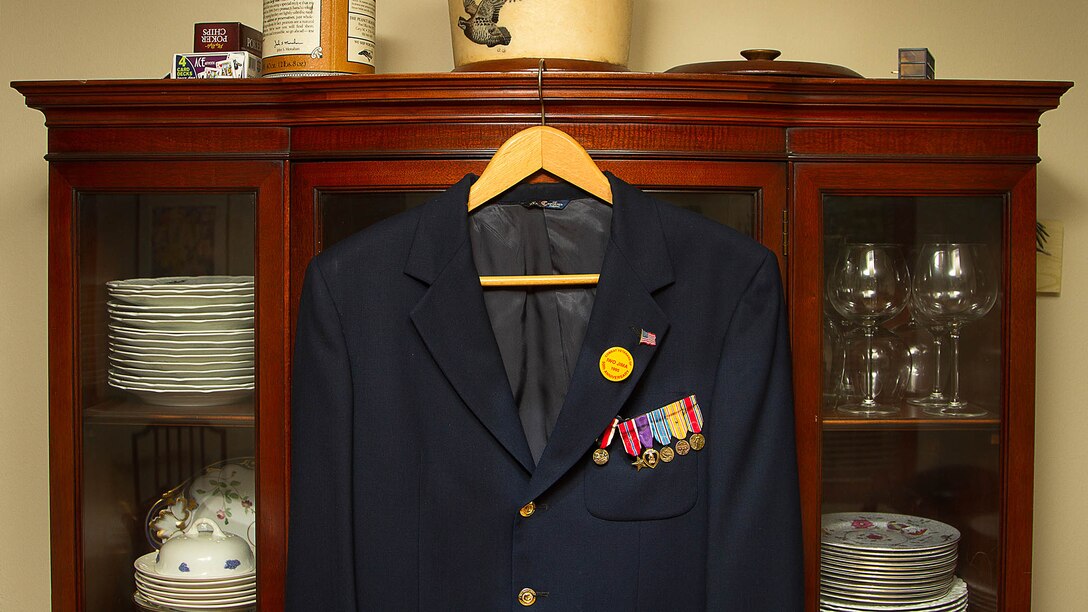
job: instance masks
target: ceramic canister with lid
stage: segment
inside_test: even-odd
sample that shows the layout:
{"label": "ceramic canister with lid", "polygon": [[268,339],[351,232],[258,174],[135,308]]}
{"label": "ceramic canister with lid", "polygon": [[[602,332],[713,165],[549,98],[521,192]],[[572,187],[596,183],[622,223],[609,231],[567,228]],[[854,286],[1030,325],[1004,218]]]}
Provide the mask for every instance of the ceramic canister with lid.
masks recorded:
{"label": "ceramic canister with lid", "polygon": [[633,0],[448,0],[455,65],[458,70],[517,69],[519,60],[535,70],[538,58],[560,61],[548,62],[549,69],[569,65],[576,69],[603,70],[623,70],[627,67],[630,46]]}

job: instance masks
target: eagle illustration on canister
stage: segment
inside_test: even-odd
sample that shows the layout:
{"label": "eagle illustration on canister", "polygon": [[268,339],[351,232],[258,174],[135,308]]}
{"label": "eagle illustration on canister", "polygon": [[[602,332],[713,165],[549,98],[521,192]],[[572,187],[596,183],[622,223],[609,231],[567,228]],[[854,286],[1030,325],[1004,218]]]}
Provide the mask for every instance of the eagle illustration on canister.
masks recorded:
{"label": "eagle illustration on canister", "polygon": [[507,28],[498,26],[499,11],[508,0],[480,0],[478,3],[472,0],[464,0],[465,11],[470,18],[458,17],[458,24],[468,39],[476,43],[492,47],[499,45],[508,45],[511,40],[511,34]]}

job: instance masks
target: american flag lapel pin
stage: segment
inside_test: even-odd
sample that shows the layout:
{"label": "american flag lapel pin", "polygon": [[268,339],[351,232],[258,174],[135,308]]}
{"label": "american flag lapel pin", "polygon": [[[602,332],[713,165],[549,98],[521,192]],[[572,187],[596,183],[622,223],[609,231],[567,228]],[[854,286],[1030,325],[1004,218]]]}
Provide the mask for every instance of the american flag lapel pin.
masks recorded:
{"label": "american flag lapel pin", "polygon": [[657,338],[655,334],[644,329],[640,329],[639,345],[657,346]]}

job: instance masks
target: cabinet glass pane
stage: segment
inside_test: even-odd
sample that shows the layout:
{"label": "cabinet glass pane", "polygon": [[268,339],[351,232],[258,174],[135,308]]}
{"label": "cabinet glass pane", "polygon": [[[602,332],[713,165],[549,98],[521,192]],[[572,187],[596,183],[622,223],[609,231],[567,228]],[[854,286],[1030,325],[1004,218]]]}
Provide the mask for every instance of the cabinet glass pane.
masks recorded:
{"label": "cabinet glass pane", "polygon": [[[421,204],[434,196],[436,192],[359,192],[325,191],[318,194],[318,229],[317,234],[320,248],[325,248],[378,221]],[[702,214],[711,219],[754,237],[757,228],[758,208],[758,193],[751,191],[654,191],[654,196],[683,208]]]}
{"label": "cabinet glass pane", "polygon": [[[893,593],[865,580],[909,566],[901,575],[927,576],[928,584],[915,583],[899,597],[924,597],[920,591],[936,592],[955,574],[967,582],[973,610],[996,609],[1000,515],[1000,426],[1003,410],[1003,317],[1005,258],[1003,247],[1004,199],[1000,196],[956,197],[882,197],[828,196],[823,201],[823,479],[822,509],[827,526],[830,513],[840,513],[834,532],[850,541],[822,554],[822,595],[846,597],[861,584],[890,603]],[[936,520],[960,531],[957,545],[935,544],[931,552],[910,551],[908,544],[942,529],[939,525],[917,530],[910,518],[881,524],[876,513],[889,513]],[[921,558],[931,564],[922,571],[917,564]]]}
{"label": "cabinet glass pane", "polygon": [[[251,539],[257,501],[254,497],[254,283],[255,193],[105,193],[83,192],[77,198],[79,393],[81,419],[83,568],[86,610],[134,610],[134,560],[155,550],[160,538],[202,516],[214,519],[226,530]],[[168,491],[174,491],[169,505],[158,503]],[[187,282],[169,281],[165,277],[198,277]],[[223,476],[222,485],[210,484],[208,476]],[[151,281],[112,283],[134,279],[156,279]],[[192,487],[178,488],[198,476]],[[208,466],[226,464],[206,473]]]}

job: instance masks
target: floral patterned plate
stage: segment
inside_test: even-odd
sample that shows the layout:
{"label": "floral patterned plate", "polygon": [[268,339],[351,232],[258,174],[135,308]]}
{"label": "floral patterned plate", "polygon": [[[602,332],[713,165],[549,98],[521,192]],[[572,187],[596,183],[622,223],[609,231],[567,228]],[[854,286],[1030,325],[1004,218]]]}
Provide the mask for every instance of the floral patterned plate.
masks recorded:
{"label": "floral patterned plate", "polygon": [[954,547],[960,538],[960,532],[951,526],[932,519],[907,515],[884,513],[833,513],[822,516],[822,546],[864,551],[901,552],[917,552]]}
{"label": "floral patterned plate", "polygon": [[156,549],[174,532],[185,529],[198,518],[208,518],[218,523],[222,530],[243,537],[255,550],[256,544],[256,511],[255,462],[253,458],[247,457],[217,463],[205,468],[202,474],[171,489],[162,495],[149,511],[147,519],[149,541]]}

